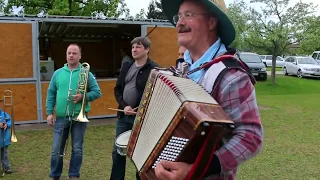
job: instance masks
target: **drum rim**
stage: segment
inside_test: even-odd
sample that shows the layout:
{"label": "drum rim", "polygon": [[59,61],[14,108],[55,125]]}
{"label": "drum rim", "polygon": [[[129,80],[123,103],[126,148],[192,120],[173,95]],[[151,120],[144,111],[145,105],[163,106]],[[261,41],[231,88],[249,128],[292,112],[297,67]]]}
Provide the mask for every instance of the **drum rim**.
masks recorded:
{"label": "drum rim", "polygon": [[[124,148],[128,146],[126,145],[122,145],[117,143],[118,140],[120,136],[124,135],[122,134],[127,134],[132,132],[132,130],[127,130],[129,131],[126,131],[118,135],[115,141],[115,144],[119,147],[124,147]],[[128,140],[129,142],[130,137],[130,135]]]}

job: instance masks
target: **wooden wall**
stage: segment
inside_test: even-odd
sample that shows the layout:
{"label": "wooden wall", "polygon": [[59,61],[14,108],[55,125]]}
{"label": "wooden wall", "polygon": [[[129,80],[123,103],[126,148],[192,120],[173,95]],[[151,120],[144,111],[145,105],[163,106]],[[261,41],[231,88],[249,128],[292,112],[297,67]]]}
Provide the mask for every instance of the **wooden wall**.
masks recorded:
{"label": "wooden wall", "polygon": [[108,110],[108,108],[117,108],[118,106],[118,104],[115,99],[114,94],[114,89],[116,82],[116,80],[110,80],[106,81],[98,81],[102,94],[102,96],[97,100],[91,103],[92,112],[91,110],[90,116],[109,115],[113,115],[117,113],[116,111]]}
{"label": "wooden wall", "polygon": [[[178,58],[178,52],[179,46],[177,40],[177,33],[175,28],[163,27],[157,27],[148,36],[151,42],[151,46],[150,57],[159,64],[159,66],[163,67],[167,67],[174,66],[177,58]],[[147,29],[147,33],[149,33],[155,27],[148,27]]]}
{"label": "wooden wall", "polygon": [[[36,120],[38,119],[37,112],[37,103],[36,88],[36,84],[34,83],[32,84],[0,84],[0,98],[3,99],[3,94],[5,90],[10,90],[12,91],[13,99],[13,108],[14,118],[15,122],[22,121],[29,121]],[[10,114],[11,113],[11,109],[6,107],[5,111]],[[0,104],[1,109],[3,109],[3,101],[1,101]]]}
{"label": "wooden wall", "polygon": [[32,24],[20,23],[0,23],[0,78],[33,78],[33,61],[32,40]]}
{"label": "wooden wall", "polygon": [[[102,96],[97,100],[93,102],[91,102],[91,111],[88,116],[95,116],[112,115],[116,114],[116,111],[114,111],[108,110],[109,107],[113,108],[117,108],[118,105],[114,97],[114,95],[113,91],[116,81],[117,80],[109,80],[105,81],[98,81],[102,94]],[[47,82],[42,82],[42,100],[43,116],[45,120],[46,118],[46,106],[45,108],[46,102],[47,90],[49,83]]]}
{"label": "wooden wall", "polygon": [[42,82],[41,85],[42,99],[42,103],[43,117],[45,121],[47,117],[46,110],[46,103],[47,91],[49,84],[49,82]]}

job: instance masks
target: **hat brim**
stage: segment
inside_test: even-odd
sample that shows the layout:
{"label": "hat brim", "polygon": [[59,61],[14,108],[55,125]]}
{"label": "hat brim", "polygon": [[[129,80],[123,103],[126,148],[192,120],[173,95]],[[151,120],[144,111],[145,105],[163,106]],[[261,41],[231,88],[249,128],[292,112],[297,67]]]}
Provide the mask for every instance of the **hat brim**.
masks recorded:
{"label": "hat brim", "polygon": [[[216,4],[209,0],[199,0],[196,2],[198,2],[202,4],[208,9],[209,13],[210,13],[217,17],[218,21],[218,36],[220,37],[221,41],[224,45],[228,46],[234,41],[235,37],[235,29],[232,22],[231,21],[228,17]],[[184,0],[161,0],[161,3],[163,12],[167,18],[171,23],[171,24],[175,26],[174,22],[173,21],[173,16],[177,15],[179,10],[180,6]]]}

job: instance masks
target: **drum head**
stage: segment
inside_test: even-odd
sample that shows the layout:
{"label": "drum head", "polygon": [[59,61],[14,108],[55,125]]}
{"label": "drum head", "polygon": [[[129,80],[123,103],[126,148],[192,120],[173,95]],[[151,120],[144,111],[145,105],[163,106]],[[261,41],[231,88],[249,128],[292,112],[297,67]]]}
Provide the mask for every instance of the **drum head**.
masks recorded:
{"label": "drum head", "polygon": [[119,135],[116,140],[116,144],[119,146],[127,146],[128,144],[129,139],[131,134],[131,130],[130,130],[128,131],[127,131]]}

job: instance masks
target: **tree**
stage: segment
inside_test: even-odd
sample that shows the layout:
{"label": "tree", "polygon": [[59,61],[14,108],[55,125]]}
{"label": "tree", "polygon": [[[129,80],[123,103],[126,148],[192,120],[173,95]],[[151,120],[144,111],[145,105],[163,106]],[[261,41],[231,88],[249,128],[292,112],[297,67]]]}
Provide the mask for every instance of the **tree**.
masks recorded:
{"label": "tree", "polygon": [[297,38],[299,39],[299,43],[300,47],[298,51],[299,54],[308,55],[310,55],[313,51],[318,50],[320,50],[320,43],[319,39],[320,35],[320,17],[312,16],[310,17],[308,17],[302,21],[300,27],[299,26],[300,32],[301,33],[297,34]]}
{"label": "tree", "polygon": [[147,19],[166,19],[166,18],[163,12],[162,13],[161,3],[156,0],[157,1],[151,0],[151,2],[150,2],[148,7],[148,11],[146,15]]}
{"label": "tree", "polygon": [[[250,3],[260,3],[264,6],[260,12],[253,8],[248,6],[246,3],[241,0],[241,2],[233,2],[228,10],[231,17],[237,26],[238,34],[240,34],[239,40],[246,45],[256,49],[268,52],[273,55],[272,62],[271,83],[275,85],[275,73],[276,57],[288,51],[290,45],[298,41],[295,38],[297,33],[301,33],[298,28],[304,18],[310,15],[315,8],[312,3],[307,4],[300,1],[292,7],[289,6],[289,0],[251,0]],[[235,15],[241,16],[240,20]]]}
{"label": "tree", "polygon": [[19,8],[26,14],[30,14],[35,15],[41,13],[51,15],[56,15],[79,16],[94,16],[99,17],[103,16],[112,17],[118,17],[123,14],[128,14],[129,10],[124,0],[51,0],[53,1],[45,0],[27,0],[29,1],[21,0],[8,0],[8,2],[4,9],[6,13],[12,13],[15,7]]}
{"label": "tree", "polygon": [[145,19],[145,13],[144,9],[141,9],[140,12],[135,15],[135,19]]}
{"label": "tree", "polygon": [[0,14],[4,12],[4,8],[5,4],[4,0],[0,0]]}

